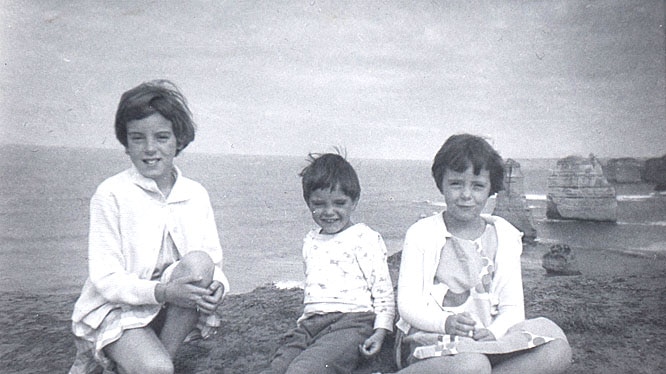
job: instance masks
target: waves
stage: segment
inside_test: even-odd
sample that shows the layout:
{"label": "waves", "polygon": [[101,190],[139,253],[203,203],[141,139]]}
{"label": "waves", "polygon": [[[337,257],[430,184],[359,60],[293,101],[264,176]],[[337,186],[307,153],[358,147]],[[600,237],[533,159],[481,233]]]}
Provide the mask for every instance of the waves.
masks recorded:
{"label": "waves", "polygon": [[[655,227],[653,226],[662,227],[666,227],[666,221],[654,221],[636,222],[620,221],[614,222],[598,221],[600,222],[592,221],[584,221],[587,222],[593,222],[601,224],[605,223],[610,225],[625,226],[634,226]],[[569,219],[559,219],[544,218],[540,219],[536,219],[537,222],[554,223],[567,223],[574,224],[580,222],[579,220]]]}
{"label": "waves", "polygon": [[666,225],[666,221],[658,221],[654,222],[617,222],[618,225],[639,226],[658,226],[665,227]]}
{"label": "waves", "polygon": [[303,289],[303,282],[301,281],[285,280],[281,280],[283,281],[277,281],[273,282],[273,284],[276,288],[281,289]]}
{"label": "waves", "polygon": [[[662,197],[664,195],[654,194],[648,195],[619,195],[615,198],[619,201],[625,202],[638,201],[644,201]],[[547,201],[547,194],[526,194],[525,196],[527,201]],[[423,201],[412,201],[415,203],[423,203],[434,206],[443,207],[447,205],[442,201],[435,201],[425,200]]]}
{"label": "waves", "polygon": [[658,198],[660,198],[660,195],[656,194],[653,194],[649,195],[621,195],[617,196],[617,200],[620,201],[643,201]]}
{"label": "waves", "polygon": [[[631,201],[643,201],[652,199],[659,198],[659,195],[651,194],[649,195],[619,195],[615,198],[619,201],[624,201],[622,202]],[[548,196],[544,194],[525,194],[527,201],[546,201]]]}

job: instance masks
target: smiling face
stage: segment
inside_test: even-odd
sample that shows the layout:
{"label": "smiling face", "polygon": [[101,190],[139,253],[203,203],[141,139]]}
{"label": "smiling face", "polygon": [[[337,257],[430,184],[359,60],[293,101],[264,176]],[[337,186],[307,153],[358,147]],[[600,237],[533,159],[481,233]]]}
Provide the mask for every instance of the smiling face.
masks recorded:
{"label": "smiling face", "polygon": [[338,188],[331,189],[326,188],[314,190],[310,195],[307,204],[312,214],[313,219],[321,228],[321,234],[336,234],[352,226],[351,215],[355,209],[357,204],[357,200],[353,200]]}
{"label": "smiling face", "polygon": [[177,140],[173,131],[171,122],[158,113],[156,113],[139,120],[132,120],[127,123],[127,143],[126,152],[130,157],[131,161],[143,176],[154,180],[163,192],[169,190],[174,182],[172,175],[173,167],[173,160],[178,149]]}
{"label": "smiling face", "polygon": [[457,172],[447,168],[443,175],[442,180],[441,192],[444,197],[447,206],[445,214],[446,219],[459,224],[471,223],[478,219],[485,206],[490,194],[491,184],[489,171],[485,168],[480,170],[479,174],[475,175],[472,165],[463,172]]}

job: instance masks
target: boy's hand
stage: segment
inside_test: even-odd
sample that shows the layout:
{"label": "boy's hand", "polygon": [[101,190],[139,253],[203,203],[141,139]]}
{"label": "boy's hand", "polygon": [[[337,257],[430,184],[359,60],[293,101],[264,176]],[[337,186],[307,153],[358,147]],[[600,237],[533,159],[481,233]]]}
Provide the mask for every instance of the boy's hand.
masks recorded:
{"label": "boy's hand", "polygon": [[378,353],[381,349],[387,330],[381,328],[377,328],[374,332],[365,342],[359,345],[359,350],[362,355],[367,358],[373,356]]}

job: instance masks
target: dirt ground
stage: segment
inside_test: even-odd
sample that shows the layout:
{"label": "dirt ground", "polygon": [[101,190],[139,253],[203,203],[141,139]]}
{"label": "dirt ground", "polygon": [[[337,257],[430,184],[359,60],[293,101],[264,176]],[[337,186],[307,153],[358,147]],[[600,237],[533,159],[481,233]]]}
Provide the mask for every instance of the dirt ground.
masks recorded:
{"label": "dirt ground", "polygon": [[[662,255],[648,254],[640,255],[600,250],[575,250],[581,275],[556,277],[547,276],[541,265],[541,257],[548,249],[543,245],[526,248],[523,257],[523,271],[527,317],[545,316],[555,321],[564,329],[573,348],[573,364],[569,373],[666,373],[666,319],[662,315],[666,308],[666,258]],[[229,296],[221,309],[223,324],[214,338],[187,343],[179,352],[175,361],[178,373],[256,373],[266,366],[271,352],[276,348],[281,334],[293,326],[301,311],[302,290],[281,290],[268,285],[246,294]],[[13,293],[0,293],[0,373],[62,373],[67,371],[72,362],[75,350],[70,332],[70,316],[77,294],[30,295]],[[395,370],[391,354],[393,339],[388,338],[379,357],[364,364],[356,373],[389,373]],[[391,257],[391,267],[395,276],[399,255]]]}

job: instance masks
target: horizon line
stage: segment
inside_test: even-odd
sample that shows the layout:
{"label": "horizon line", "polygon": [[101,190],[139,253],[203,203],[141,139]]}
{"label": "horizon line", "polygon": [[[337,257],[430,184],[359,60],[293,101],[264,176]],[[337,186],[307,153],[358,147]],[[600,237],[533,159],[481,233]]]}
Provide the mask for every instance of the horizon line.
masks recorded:
{"label": "horizon line", "polygon": [[[51,144],[0,142],[1,146],[0,153],[7,147],[15,147],[28,148],[32,147],[45,148],[91,150],[122,151],[122,145],[118,144],[117,148],[104,146],[99,147],[89,146],[59,145]],[[303,157],[299,155],[287,154],[255,153],[239,153],[219,152],[200,150],[189,150],[186,149],[180,154],[214,155],[243,156],[283,157]],[[580,154],[570,154],[570,155],[559,157],[502,157],[505,161],[509,159],[518,160],[557,160],[573,156],[588,157]],[[383,160],[406,161],[433,161],[429,158],[390,158],[368,157],[350,157],[350,159],[367,160]],[[666,156],[666,154],[662,156],[620,156],[616,157],[610,156],[599,156],[595,155],[596,158],[603,160],[629,158],[633,158],[639,160],[645,160],[653,158],[660,158]]]}

